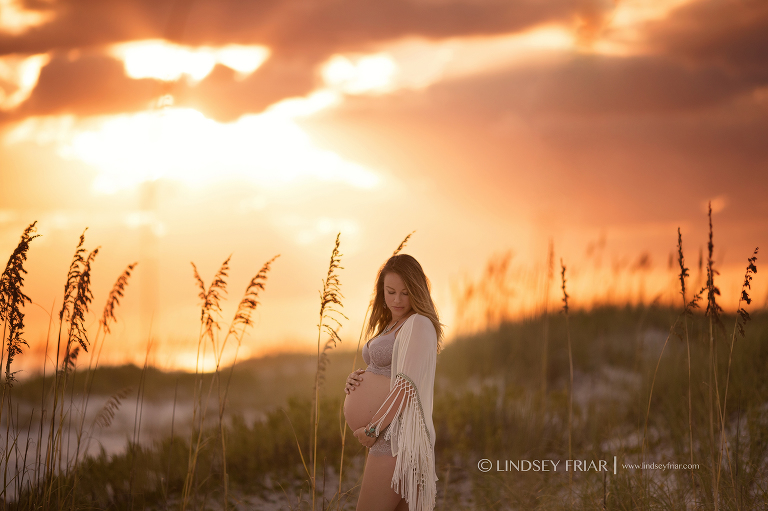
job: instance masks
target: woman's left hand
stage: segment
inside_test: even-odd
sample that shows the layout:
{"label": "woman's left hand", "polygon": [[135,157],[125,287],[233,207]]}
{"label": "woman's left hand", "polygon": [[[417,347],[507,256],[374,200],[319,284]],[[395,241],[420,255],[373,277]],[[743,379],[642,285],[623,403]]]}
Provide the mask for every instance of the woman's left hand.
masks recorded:
{"label": "woman's left hand", "polygon": [[370,437],[365,434],[365,427],[361,427],[354,431],[354,435],[360,442],[364,446],[370,448],[376,443],[377,437]]}

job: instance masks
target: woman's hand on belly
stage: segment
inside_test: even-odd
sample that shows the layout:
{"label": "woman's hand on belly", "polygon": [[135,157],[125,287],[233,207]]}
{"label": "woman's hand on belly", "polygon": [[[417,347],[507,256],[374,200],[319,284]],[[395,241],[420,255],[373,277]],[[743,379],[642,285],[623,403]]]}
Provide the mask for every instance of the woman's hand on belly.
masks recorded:
{"label": "woman's hand on belly", "polygon": [[373,417],[376,412],[383,403],[389,393],[390,382],[390,378],[380,375],[372,373],[367,373],[361,377],[360,384],[354,391],[347,394],[344,404],[344,411],[345,419],[350,428],[353,432],[363,426],[367,425]]}
{"label": "woman's hand on belly", "polygon": [[346,383],[345,389],[345,393],[348,394],[352,391],[354,391],[357,386],[359,386],[362,379],[362,373],[365,372],[365,369],[357,369],[348,376]]}

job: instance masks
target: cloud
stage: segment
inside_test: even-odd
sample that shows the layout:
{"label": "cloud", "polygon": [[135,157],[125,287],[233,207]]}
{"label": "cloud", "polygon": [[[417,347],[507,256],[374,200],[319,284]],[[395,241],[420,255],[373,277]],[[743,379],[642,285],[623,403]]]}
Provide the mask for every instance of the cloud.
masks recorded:
{"label": "cloud", "polygon": [[[768,187],[768,176],[758,171],[768,165],[768,149],[763,140],[768,124],[766,105],[757,105],[750,94],[740,94],[743,84],[718,68],[701,70],[681,68],[672,62],[649,57],[623,58],[582,56],[563,63],[534,66],[436,84],[423,91],[402,90],[386,97],[353,97],[339,107],[307,122],[310,133],[322,133],[330,148],[365,165],[377,161],[406,175],[419,175],[440,185],[448,201],[458,201],[468,208],[488,208],[490,204],[504,204],[507,209],[497,214],[523,218],[568,217],[597,225],[609,218],[618,223],[643,219],[666,221],[698,211],[700,197],[740,197],[723,213],[730,217],[768,215],[768,204],[761,191]],[[472,197],[484,197],[483,202],[472,202]]]}
{"label": "cloud", "polygon": [[[597,115],[614,114],[641,114],[693,110],[720,104],[752,89],[752,84],[718,66],[682,66],[671,58],[656,56],[615,57],[562,52],[537,60],[518,63],[512,67],[480,74],[444,76],[424,90],[437,102],[457,101],[462,105],[481,111],[512,111],[528,117],[543,114]],[[184,80],[166,83],[153,79],[132,79],[126,76],[123,63],[112,57],[97,53],[87,53],[73,60],[59,55],[41,70],[39,82],[29,99],[14,113],[12,118],[59,113],[90,115],[144,110],[161,94],[172,93],[175,105],[196,108],[210,117],[222,121],[232,121],[244,114],[262,112],[270,105],[289,97],[305,96],[323,85],[320,66],[312,57],[273,55],[255,71],[244,78],[231,68],[218,64],[199,82]]]}
{"label": "cloud", "polygon": [[21,4],[20,0],[0,0],[0,33],[4,32],[13,35],[21,34],[31,27],[38,26],[47,22],[52,18],[52,13],[44,11],[27,10]]}
{"label": "cloud", "polygon": [[299,56],[293,57],[285,57],[281,55],[273,55],[256,71],[243,79],[238,78],[236,71],[218,64],[207,77],[198,84],[183,82],[173,85],[171,89],[176,105],[195,108],[211,118],[221,121],[231,121],[247,113],[260,113],[270,106],[286,98],[306,96],[318,87],[319,81],[314,68],[315,62],[308,62]]}
{"label": "cloud", "polygon": [[269,0],[258,2],[235,0],[212,2],[136,0],[115,0],[108,2],[93,0],[64,0],[45,5],[39,12],[54,13],[54,20],[15,36],[0,34],[0,53],[37,53],[58,49],[69,49],[143,39],[162,38],[183,44],[264,44],[276,52],[298,52],[324,55],[349,50],[359,50],[369,44],[414,35],[430,38],[489,35],[521,31],[537,25],[555,22],[588,26],[596,25],[613,7],[613,3],[603,0],[552,0],[545,2],[534,0],[470,0],[446,2],[437,0],[321,0],[310,2],[299,0]]}
{"label": "cloud", "polygon": [[46,53],[24,57],[20,56],[10,56],[0,57],[0,111],[12,110],[28,99],[37,84],[41,68],[49,62],[50,58]]}
{"label": "cloud", "polygon": [[491,112],[511,111],[527,117],[545,114],[570,115],[640,115],[700,109],[719,104],[749,89],[746,83],[717,67],[686,68],[668,58],[647,56],[629,57],[617,57],[594,55],[571,55],[545,64],[535,63],[483,76],[439,83],[432,87],[433,101],[457,101],[466,106]]}
{"label": "cloud", "polygon": [[[340,1],[267,0],[262,2],[235,0],[215,2],[136,0],[63,0],[53,3],[27,2],[23,9],[31,16],[40,15],[47,23],[29,25],[22,33],[0,33],[0,55],[48,54],[53,60],[43,70],[39,85],[30,102],[13,117],[63,111],[86,115],[124,109],[128,111],[145,106],[153,89],[172,90],[182,105],[196,105],[220,119],[233,119],[245,112],[259,112],[271,103],[296,95],[305,94],[318,84],[317,67],[338,53],[367,53],[375,45],[409,36],[433,39],[513,33],[550,22],[592,24],[612,7],[606,0],[500,1],[494,0],[445,2],[432,0]],[[195,89],[183,80],[163,89],[149,81],[130,83],[110,58],[115,56],[114,48],[130,48],[130,42],[163,39],[186,46],[263,45],[273,54],[259,70],[243,80],[218,64],[211,75]],[[83,57],[65,58],[73,50],[84,52]],[[174,76],[188,71],[178,69]]]}
{"label": "cloud", "polygon": [[73,59],[57,53],[41,70],[37,84],[29,98],[16,109],[9,112],[1,120],[14,120],[35,115],[67,114],[90,115],[142,110],[148,107],[161,90],[155,80],[132,80],[125,76],[122,62],[99,53],[90,52]]}
{"label": "cloud", "polygon": [[683,6],[672,12],[667,19],[649,24],[645,30],[647,44],[655,51],[684,59],[688,63],[699,66],[717,65],[731,72],[735,72],[751,83],[768,83],[768,3],[762,0],[744,0],[737,2],[725,0],[700,0]]}
{"label": "cloud", "polygon": [[[232,121],[244,114],[263,112],[268,106],[289,97],[304,96],[323,85],[322,65],[352,55],[375,55],[389,44],[395,50],[405,40],[471,40],[474,36],[519,33],[547,23],[557,23],[596,38],[615,4],[598,0],[492,1],[393,0],[389,2],[365,0],[281,1],[165,2],[117,0],[109,3],[71,0],[44,5],[58,13],[53,20],[16,36],[0,35],[0,53],[53,51],[30,98],[6,119],[61,112],[88,115],[141,110],[162,94],[171,93],[177,106],[195,108],[218,121]],[[718,0],[697,0],[671,11],[667,17],[641,24],[645,33],[645,54],[614,56],[578,53],[564,47],[560,53],[489,70],[476,70],[460,80],[437,69],[419,83],[435,102],[451,101],[463,95],[459,103],[481,111],[509,111],[529,117],[543,114],[600,115],[678,112],[709,108],[743,96],[768,81],[768,51],[768,8],[761,2],[746,0],[737,4]],[[270,58],[245,78],[220,61],[198,82],[182,79],[165,83],[153,78],[129,79],[121,61],[114,58],[115,43],[166,36],[187,46],[262,45],[270,50]],[[79,56],[59,49],[86,47]]]}
{"label": "cloud", "polygon": [[194,48],[168,43],[162,40],[143,40],[111,46],[109,53],[123,61],[127,75],[134,79],[153,78],[165,81],[177,81],[183,76],[196,82],[208,75],[216,64],[221,64],[237,72],[239,77],[244,77],[250,74],[268,58],[269,50],[261,46],[227,45],[220,48],[202,47]]}
{"label": "cloud", "polygon": [[16,109],[0,113],[0,122],[16,121],[31,116],[65,114],[83,116],[142,111],[150,107],[162,95],[171,93],[177,106],[195,107],[210,117],[222,121],[231,121],[246,113],[258,113],[286,97],[305,96],[315,89],[318,81],[313,69],[300,60],[271,59],[245,78],[235,70],[219,64],[200,82],[181,81],[168,84],[154,78],[132,79],[126,76],[123,62],[102,53],[90,52],[71,59],[65,55],[58,55],[42,68],[37,85],[33,91],[23,91],[28,99],[10,104],[11,96],[6,99],[12,107],[22,103]]}
{"label": "cloud", "polygon": [[26,54],[85,48],[139,39],[147,39],[161,36],[166,30],[166,26],[173,26],[168,21],[171,14],[171,2],[159,2],[151,0],[118,0],[107,2],[96,0],[64,0],[55,2],[27,2],[27,8],[35,6],[34,12],[45,13],[50,20],[46,23],[28,28],[21,34],[0,33],[0,54],[22,53]]}

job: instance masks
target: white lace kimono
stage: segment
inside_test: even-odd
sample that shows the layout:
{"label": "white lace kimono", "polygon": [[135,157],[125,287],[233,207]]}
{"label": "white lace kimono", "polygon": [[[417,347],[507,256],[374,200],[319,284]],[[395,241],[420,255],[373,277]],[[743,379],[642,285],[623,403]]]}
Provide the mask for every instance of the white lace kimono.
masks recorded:
{"label": "white lace kimono", "polygon": [[432,416],[437,343],[436,331],[430,319],[420,314],[414,314],[406,320],[398,333],[393,348],[390,393],[370,424],[376,426],[376,435],[380,433],[382,423],[394,408],[399,398],[401,400],[393,419],[383,438],[391,441],[392,455],[397,457],[391,487],[408,502],[409,511],[432,511],[435,505],[437,476],[436,476],[434,455],[435,433]]}

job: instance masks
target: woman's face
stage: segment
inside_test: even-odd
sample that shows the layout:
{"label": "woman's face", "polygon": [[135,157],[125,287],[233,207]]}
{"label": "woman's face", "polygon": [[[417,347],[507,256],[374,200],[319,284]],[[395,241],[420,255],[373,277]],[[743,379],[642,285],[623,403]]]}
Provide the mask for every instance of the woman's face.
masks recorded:
{"label": "woman's face", "polygon": [[402,279],[397,273],[389,272],[384,276],[384,295],[387,308],[391,311],[393,319],[396,321],[411,311],[410,299],[404,283]]}

